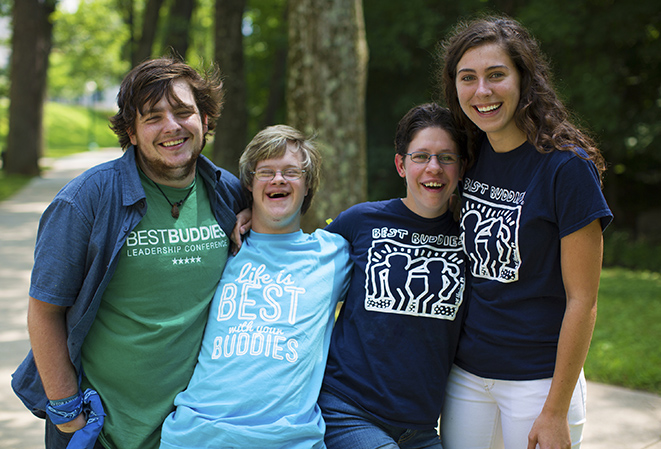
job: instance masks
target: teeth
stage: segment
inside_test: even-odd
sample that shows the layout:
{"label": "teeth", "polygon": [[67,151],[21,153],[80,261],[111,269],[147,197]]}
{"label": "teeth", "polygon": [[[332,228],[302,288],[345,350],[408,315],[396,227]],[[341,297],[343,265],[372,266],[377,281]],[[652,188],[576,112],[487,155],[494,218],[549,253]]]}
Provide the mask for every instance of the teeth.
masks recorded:
{"label": "teeth", "polygon": [[436,182],[428,182],[430,183],[426,183],[422,184],[426,187],[431,188],[440,188],[444,186],[444,184]]}
{"label": "teeth", "polygon": [[478,111],[482,113],[485,113],[490,112],[499,108],[500,106],[500,104],[496,105],[492,105],[484,107],[477,107]]}
{"label": "teeth", "polygon": [[287,194],[285,193],[279,192],[277,193],[272,193],[268,195],[270,199],[271,198],[279,198],[287,196]]}
{"label": "teeth", "polygon": [[178,140],[166,142],[162,143],[163,146],[168,147],[175,146],[180,144],[184,142],[184,139],[178,139]]}

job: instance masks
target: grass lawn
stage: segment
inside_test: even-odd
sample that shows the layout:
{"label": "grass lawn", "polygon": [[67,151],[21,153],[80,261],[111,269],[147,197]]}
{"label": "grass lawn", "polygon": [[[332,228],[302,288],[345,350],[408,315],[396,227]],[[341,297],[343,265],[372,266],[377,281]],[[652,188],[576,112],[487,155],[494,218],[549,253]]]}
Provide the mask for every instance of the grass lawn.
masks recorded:
{"label": "grass lawn", "polygon": [[[81,106],[48,102],[45,107],[45,157],[60,157],[89,150],[91,142],[95,143],[91,147],[118,147],[117,137],[108,127],[108,118],[114,112],[91,111]],[[6,199],[29,182],[30,177],[17,175],[8,176],[0,170],[0,201]],[[8,130],[8,101],[4,98],[0,103],[0,147],[4,149]]]}
{"label": "grass lawn", "polygon": [[586,377],[590,380],[632,388],[661,394],[661,273],[631,270],[620,268],[603,269],[600,286],[597,322],[585,368]]}
{"label": "grass lawn", "polygon": [[6,199],[13,194],[19,190],[24,186],[31,180],[31,176],[19,175],[7,175],[4,171],[0,171],[0,201]]}
{"label": "grass lawn", "polygon": [[119,147],[117,137],[109,127],[109,118],[114,112],[102,111],[92,111],[80,106],[48,102],[45,109],[45,157],[59,157],[88,150],[91,142],[93,147]]}

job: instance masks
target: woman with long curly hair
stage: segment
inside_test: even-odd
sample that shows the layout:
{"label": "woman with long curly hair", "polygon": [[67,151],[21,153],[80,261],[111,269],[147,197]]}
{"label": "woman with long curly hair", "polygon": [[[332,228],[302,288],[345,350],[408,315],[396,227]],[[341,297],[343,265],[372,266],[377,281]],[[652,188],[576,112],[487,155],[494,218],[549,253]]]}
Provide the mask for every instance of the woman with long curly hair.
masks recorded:
{"label": "woman with long curly hair", "polygon": [[551,85],[549,67],[534,38],[514,19],[490,16],[459,24],[443,45],[441,78],[448,107],[467,132],[469,143],[469,165],[462,187],[463,199],[461,225],[471,282],[468,310],[448,386],[441,420],[443,449],[502,448],[519,449],[580,447],[585,416],[585,380],[582,368],[587,354],[595,322],[603,244],[602,231],[613,218],[601,191],[601,178],[606,163],[591,139],[571,122],[569,114]]}

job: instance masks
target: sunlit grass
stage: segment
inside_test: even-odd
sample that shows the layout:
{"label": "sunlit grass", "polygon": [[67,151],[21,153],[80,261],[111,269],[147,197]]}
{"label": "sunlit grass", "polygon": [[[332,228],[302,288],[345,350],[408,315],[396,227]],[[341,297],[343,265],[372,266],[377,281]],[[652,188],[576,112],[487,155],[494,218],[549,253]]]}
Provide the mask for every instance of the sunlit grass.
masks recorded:
{"label": "sunlit grass", "polygon": [[27,184],[31,180],[31,176],[19,175],[7,175],[4,171],[0,171],[0,201],[4,200],[8,198],[19,190]]}
{"label": "sunlit grass", "polygon": [[602,271],[599,295],[598,316],[591,347],[586,363],[585,370],[588,379],[661,394],[661,274],[647,271],[636,271],[620,268],[609,268]]}
{"label": "sunlit grass", "polygon": [[[117,137],[109,128],[108,118],[114,113],[105,111],[92,111],[82,106],[48,102],[45,107],[45,116],[44,120],[45,130],[45,157],[59,157],[87,151],[94,148],[117,147],[118,143]],[[0,201],[9,197],[29,182],[30,177],[15,175],[7,176],[4,172],[0,172]],[[0,148],[6,148],[6,141],[8,130],[8,101],[0,98]]]}
{"label": "sunlit grass", "polygon": [[101,147],[118,147],[117,137],[109,128],[109,118],[113,112],[101,111],[91,111],[84,107],[50,102],[46,104],[45,113],[45,155],[49,157],[58,157]]}

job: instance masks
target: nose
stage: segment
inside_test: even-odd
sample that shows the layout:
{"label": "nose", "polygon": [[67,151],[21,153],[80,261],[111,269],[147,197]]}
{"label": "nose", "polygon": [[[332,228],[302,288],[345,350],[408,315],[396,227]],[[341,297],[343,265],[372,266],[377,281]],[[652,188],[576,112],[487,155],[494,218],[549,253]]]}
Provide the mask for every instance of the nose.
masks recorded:
{"label": "nose", "polygon": [[273,179],[270,181],[273,183],[284,183],[287,181],[283,174],[284,173],[280,170],[276,170]]}
{"label": "nose", "polygon": [[425,167],[427,171],[432,171],[436,172],[439,171],[443,171],[443,165],[440,163],[439,158],[440,155],[433,155],[427,163]]}
{"label": "nose", "polygon": [[491,95],[492,92],[489,83],[484,79],[480,79],[476,90],[476,95],[481,96],[487,96]]}
{"label": "nose", "polygon": [[181,126],[178,119],[176,115],[171,112],[167,112],[164,117],[164,129],[165,133],[177,131]]}

